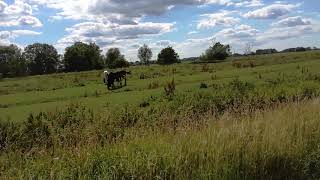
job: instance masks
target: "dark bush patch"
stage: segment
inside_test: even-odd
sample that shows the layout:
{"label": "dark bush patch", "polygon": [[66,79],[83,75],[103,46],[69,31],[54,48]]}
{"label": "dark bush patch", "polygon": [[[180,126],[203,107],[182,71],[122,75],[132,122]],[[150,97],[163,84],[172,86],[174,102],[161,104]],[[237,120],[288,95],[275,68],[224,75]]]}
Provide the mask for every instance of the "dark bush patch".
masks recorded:
{"label": "dark bush patch", "polygon": [[139,107],[144,108],[150,106],[150,103],[146,101],[144,101],[140,103]]}
{"label": "dark bush patch", "polygon": [[174,79],[173,80],[166,83],[164,87],[165,95],[168,97],[172,97],[174,95],[176,87]]}
{"label": "dark bush patch", "polygon": [[159,82],[155,81],[150,83],[149,82],[147,89],[156,89],[160,87],[160,86]]}
{"label": "dark bush patch", "polygon": [[204,89],[208,88],[208,85],[205,83],[201,83],[200,85],[200,89]]}

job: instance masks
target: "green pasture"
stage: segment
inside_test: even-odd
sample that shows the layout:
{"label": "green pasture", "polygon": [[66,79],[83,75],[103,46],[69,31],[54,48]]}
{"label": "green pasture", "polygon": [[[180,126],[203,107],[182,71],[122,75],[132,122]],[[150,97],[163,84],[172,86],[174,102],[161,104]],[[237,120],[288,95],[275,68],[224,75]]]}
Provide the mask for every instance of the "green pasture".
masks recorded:
{"label": "green pasture", "polygon": [[[213,84],[225,83],[237,78],[244,81],[251,82],[258,86],[262,86],[269,81],[282,78],[289,82],[292,81],[291,86],[298,86],[305,81],[302,80],[298,82],[296,78],[304,77],[308,75],[319,75],[320,71],[320,51],[314,51],[312,52],[294,53],[244,57],[230,57],[226,62],[211,64],[194,64],[191,62],[186,62],[169,66],[158,66],[160,65],[130,67],[127,70],[132,72],[128,79],[128,86],[118,89],[110,91],[104,85],[102,81],[102,71],[96,71],[73,73],[67,73],[38,76],[33,76],[21,78],[6,79],[0,80],[0,119],[18,122],[24,121],[30,113],[36,113],[42,111],[52,111],[58,108],[62,108],[71,102],[80,102],[97,111],[102,111],[105,109],[117,109],[117,107],[126,104],[137,106],[145,99],[151,96],[159,97],[163,95],[163,88],[166,82],[174,78],[176,85],[177,93],[182,92],[199,91],[200,83]],[[235,63],[240,63],[244,67],[236,67]],[[252,67],[246,65],[252,63]]]}

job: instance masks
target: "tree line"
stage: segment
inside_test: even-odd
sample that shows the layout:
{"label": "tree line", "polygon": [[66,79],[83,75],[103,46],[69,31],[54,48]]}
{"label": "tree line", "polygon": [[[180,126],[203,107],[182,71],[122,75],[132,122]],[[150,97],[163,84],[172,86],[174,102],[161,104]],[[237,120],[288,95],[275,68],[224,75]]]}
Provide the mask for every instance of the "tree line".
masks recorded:
{"label": "tree line", "polygon": [[[36,43],[26,46],[23,51],[17,45],[0,46],[0,77],[14,77],[30,75],[40,75],[61,72],[75,72],[93,70],[97,70],[105,68],[109,68],[111,69],[128,67],[130,64],[118,48],[110,48],[104,55],[99,46],[94,43],[89,43],[77,42],[66,48],[64,54],[60,55],[54,46],[48,44]],[[218,42],[209,47],[200,57],[201,60],[224,60],[230,53],[230,49],[229,45],[224,45]],[[178,54],[170,45],[160,51],[155,62],[162,65],[166,65],[181,62]],[[140,60],[140,64],[147,65],[155,61],[151,61],[153,55],[152,50],[147,45],[143,45],[138,49],[137,56]]]}

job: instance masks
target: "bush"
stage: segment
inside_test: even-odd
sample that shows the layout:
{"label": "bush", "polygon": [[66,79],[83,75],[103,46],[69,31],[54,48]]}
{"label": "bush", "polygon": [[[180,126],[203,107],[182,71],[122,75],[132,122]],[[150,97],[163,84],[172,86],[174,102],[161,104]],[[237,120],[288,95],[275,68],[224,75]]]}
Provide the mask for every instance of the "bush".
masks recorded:
{"label": "bush", "polygon": [[111,50],[110,48],[106,54],[106,57],[105,62],[106,66],[111,69],[120,68],[129,67],[130,64],[126,60],[124,56],[124,54],[123,56],[118,48],[111,48]]}
{"label": "bush", "polygon": [[139,79],[148,79],[150,77],[145,74],[146,73],[141,73],[139,77]]}
{"label": "bush", "polygon": [[234,61],[232,62],[232,66],[236,68],[249,68],[247,67],[253,68],[257,66],[257,65],[256,61],[251,60],[249,61],[241,61],[243,62],[239,61]]}
{"label": "bush", "polygon": [[206,50],[205,53],[200,56],[200,60],[203,61],[214,61],[219,60],[217,61],[225,60],[230,54],[230,46],[228,45],[224,45],[219,42],[217,42],[212,46],[208,47],[210,48]]}
{"label": "bush", "polygon": [[205,83],[201,83],[200,85],[200,89],[203,89],[208,88],[208,85]]}
{"label": "bush", "polygon": [[249,66],[252,68],[256,67],[256,65],[255,61],[251,60],[250,62],[249,60]]}
{"label": "bush", "polygon": [[149,65],[150,63],[150,61],[152,57],[152,52],[151,48],[149,48],[145,43],[143,46],[139,48],[138,53],[138,57],[140,60],[141,64]]}
{"label": "bush", "polygon": [[238,68],[242,68],[242,63],[238,61],[233,61],[232,64],[233,67]]}
{"label": "bush", "polygon": [[164,87],[165,94],[167,97],[171,97],[173,96],[175,92],[175,88],[176,86],[174,80],[173,78],[173,80],[166,83]]}
{"label": "bush", "polygon": [[52,133],[49,128],[49,124],[47,120],[47,115],[42,112],[35,116],[34,117],[31,113],[27,121],[24,125],[24,127],[22,131],[22,141],[20,142],[23,149],[29,151],[33,149],[33,150],[37,151],[38,149],[45,148],[49,148],[53,146],[53,142]]}
{"label": "bush", "polygon": [[103,61],[102,57],[100,53],[100,49],[96,44],[92,43],[88,44],[80,42],[76,42],[75,44],[71,46],[66,48],[66,51],[64,55],[64,60],[65,70],[69,72],[78,71],[84,71],[96,69],[102,69],[103,67]]}
{"label": "bush", "polygon": [[173,64],[176,63],[180,62],[179,57],[179,56],[172,47],[168,46],[167,48],[162,49],[160,53],[158,54],[158,58],[157,63],[163,65]]}
{"label": "bush", "polygon": [[17,141],[18,138],[21,137],[21,130],[19,125],[8,122],[6,122],[0,121],[0,152],[3,151],[9,150],[15,146],[15,144],[18,144]]}
{"label": "bush", "polygon": [[155,89],[159,88],[160,84],[159,86],[159,82],[155,81],[155,82],[150,83],[147,88],[150,89]]}
{"label": "bush", "polygon": [[254,89],[254,84],[248,82],[244,82],[240,80],[237,78],[233,80],[228,84],[229,89],[235,94],[243,96]]}
{"label": "bush", "polygon": [[144,101],[141,102],[139,106],[140,107],[142,108],[150,106],[150,103],[144,100]]}
{"label": "bush", "polygon": [[202,72],[209,72],[210,68],[209,70],[209,65],[207,64],[203,64],[202,68]]}

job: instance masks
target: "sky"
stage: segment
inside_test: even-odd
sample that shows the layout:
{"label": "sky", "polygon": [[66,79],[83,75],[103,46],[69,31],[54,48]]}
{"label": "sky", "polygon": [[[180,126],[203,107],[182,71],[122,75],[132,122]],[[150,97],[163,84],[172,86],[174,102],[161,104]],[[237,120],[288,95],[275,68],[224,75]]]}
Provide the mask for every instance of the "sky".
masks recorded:
{"label": "sky", "polygon": [[232,48],[232,52],[243,53],[248,43],[253,50],[263,48],[275,48],[279,50],[287,48],[300,46],[311,47],[320,47],[320,0],[295,0],[285,1],[263,0],[0,0],[0,45],[16,44],[22,48],[35,42],[52,44],[60,53],[64,53],[65,48],[79,41],[88,43],[93,42],[100,46],[104,53],[110,48],[119,48],[129,61],[137,61],[137,49],[146,43],[153,51],[153,59],[163,47],[172,46],[176,49],[181,58],[198,56],[214,42],[218,41],[224,44],[229,44]]}

